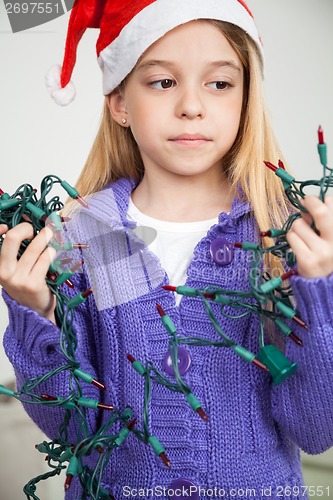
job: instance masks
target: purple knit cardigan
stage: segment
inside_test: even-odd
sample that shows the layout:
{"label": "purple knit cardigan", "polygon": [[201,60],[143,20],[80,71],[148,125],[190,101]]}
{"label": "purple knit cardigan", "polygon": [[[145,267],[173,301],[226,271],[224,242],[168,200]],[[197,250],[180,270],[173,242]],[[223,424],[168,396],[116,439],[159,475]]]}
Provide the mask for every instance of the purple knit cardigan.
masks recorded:
{"label": "purple knit cardigan", "polygon": [[[333,445],[333,275],[327,278],[307,279],[292,277],[291,282],[299,313],[309,326],[308,332],[293,323],[294,332],[304,341],[303,349],[288,339],[285,346],[286,357],[299,364],[296,373],[281,385],[273,386],[269,375],[242,360],[229,349],[207,346],[185,346],[191,352],[192,364],[184,378],[210,418],[205,422],[190,408],[182,394],[172,392],[153,382],[149,419],[150,431],[164,446],[173,467],[167,468],[150,447],[138,441],[132,433],[112,455],[103,479],[103,486],[113,491],[115,498],[137,498],[140,492],[146,498],[167,497],[167,491],[176,479],[187,479],[202,490],[194,498],[242,498],[256,494],[256,498],[303,499],[308,495],[300,488],[303,484],[299,448],[310,454],[319,454]],[[84,272],[74,275],[75,290],[64,287],[65,294],[74,295],[90,286],[94,286],[94,293],[75,310],[75,329],[78,339],[77,357],[81,367],[106,385],[109,391],[101,393],[93,386],[84,384],[84,396],[94,398],[122,409],[130,405],[137,416],[137,426],[141,429],[144,380],[125,358],[127,352],[143,362],[149,359],[162,371],[169,338],[156,310],[156,303],[160,304],[176,325],[178,334],[218,340],[217,335],[206,314],[201,299],[183,296],[178,307],[172,293],[161,288],[169,280],[157,257],[145,247],[135,233],[135,224],[126,219],[129,196],[136,184],[130,179],[120,179],[89,199],[90,210],[83,209],[66,225],[69,240],[90,243],[90,250],[84,250]],[[224,237],[231,241],[258,241],[258,230],[249,203],[235,197],[230,215],[221,212],[217,222],[197,245],[187,271],[186,285],[195,288],[214,285],[233,290],[248,290],[249,253],[238,250],[229,266],[218,266],[212,259],[209,246],[215,238]],[[17,303],[3,292],[9,311],[9,324],[4,337],[5,350],[15,369],[18,387],[28,378],[41,375],[65,362],[59,347],[59,329],[34,311]],[[229,319],[221,316],[218,304],[211,304],[225,333],[254,353],[258,353],[258,318],[254,313],[241,319]],[[54,438],[63,419],[63,409],[26,404],[26,412],[47,435]],[[62,396],[68,394],[67,371],[45,382],[39,393]],[[92,433],[109,415],[88,409],[89,423]],[[79,482],[74,480],[66,495],[68,499],[81,499]],[[70,422],[70,437],[75,444],[75,424]],[[287,487],[294,488],[292,497]],[[75,260],[81,258],[77,250]]]}

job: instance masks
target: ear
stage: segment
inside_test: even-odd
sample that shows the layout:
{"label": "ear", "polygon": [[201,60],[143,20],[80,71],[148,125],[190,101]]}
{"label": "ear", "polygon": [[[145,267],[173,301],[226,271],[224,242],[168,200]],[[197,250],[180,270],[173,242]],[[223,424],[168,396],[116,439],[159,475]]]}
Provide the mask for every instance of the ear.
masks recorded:
{"label": "ear", "polygon": [[107,100],[109,109],[112,117],[118,124],[124,127],[128,127],[129,125],[127,120],[128,116],[124,94],[118,86],[112,93],[107,96]]}

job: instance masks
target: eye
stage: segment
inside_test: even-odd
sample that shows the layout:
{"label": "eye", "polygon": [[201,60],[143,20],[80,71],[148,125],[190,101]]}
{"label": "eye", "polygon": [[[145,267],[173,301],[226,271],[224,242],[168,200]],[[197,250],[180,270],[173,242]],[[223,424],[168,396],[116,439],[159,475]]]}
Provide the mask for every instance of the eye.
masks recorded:
{"label": "eye", "polygon": [[164,80],[159,80],[149,83],[150,86],[157,89],[162,90],[168,89],[172,88],[175,84],[175,83],[173,80],[169,79],[162,79]]}
{"label": "eye", "polygon": [[224,81],[215,81],[209,83],[208,86],[214,88],[215,90],[222,91],[226,90],[231,86],[228,82]]}

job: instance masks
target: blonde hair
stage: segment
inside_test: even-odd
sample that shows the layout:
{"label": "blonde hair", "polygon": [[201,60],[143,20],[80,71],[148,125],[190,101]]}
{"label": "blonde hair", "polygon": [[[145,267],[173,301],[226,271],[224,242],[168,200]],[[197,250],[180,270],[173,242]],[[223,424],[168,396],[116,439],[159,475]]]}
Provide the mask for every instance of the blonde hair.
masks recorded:
{"label": "blonde hair", "polygon": [[[223,167],[230,181],[232,190],[237,193],[237,186],[241,187],[244,196],[251,204],[260,230],[266,230],[271,227],[281,227],[288,214],[288,205],[281,180],[263,164],[263,159],[276,163],[282,156],[271,128],[263,91],[261,58],[254,42],[241,28],[226,22],[208,20],[209,23],[221,30],[239,57],[244,67],[244,89],[243,108],[239,131],[234,144],[223,160]],[[98,191],[110,183],[122,177],[129,177],[139,182],[144,172],[144,167],[138,147],[129,128],[122,127],[112,119],[108,106],[106,96],[101,124],[86,163],[75,186],[83,197]],[[271,274],[280,273],[282,266],[278,260],[267,256],[266,267]],[[262,243],[265,248],[274,242],[269,238],[265,238]]]}

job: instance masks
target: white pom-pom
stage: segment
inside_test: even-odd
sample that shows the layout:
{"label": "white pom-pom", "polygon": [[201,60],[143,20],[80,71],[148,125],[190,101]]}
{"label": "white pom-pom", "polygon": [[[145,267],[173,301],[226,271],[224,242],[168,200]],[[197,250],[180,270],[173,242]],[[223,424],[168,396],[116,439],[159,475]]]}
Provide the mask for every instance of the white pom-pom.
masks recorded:
{"label": "white pom-pom", "polygon": [[71,81],[63,88],[60,86],[61,66],[56,64],[55,66],[51,67],[45,77],[46,85],[52,97],[57,104],[62,106],[66,106],[72,102],[75,98],[76,92],[74,85]]}

